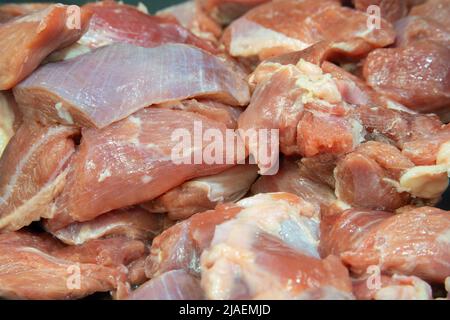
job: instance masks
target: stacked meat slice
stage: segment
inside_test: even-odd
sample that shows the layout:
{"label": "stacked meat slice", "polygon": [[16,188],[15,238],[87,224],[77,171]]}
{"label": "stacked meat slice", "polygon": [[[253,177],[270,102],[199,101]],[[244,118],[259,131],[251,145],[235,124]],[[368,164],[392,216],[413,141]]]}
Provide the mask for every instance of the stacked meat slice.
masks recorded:
{"label": "stacked meat slice", "polygon": [[[434,299],[450,286],[450,212],[438,207],[450,181],[450,109],[449,20],[450,4],[447,0],[409,1],[374,0],[350,1],[326,0],[193,0],[164,9],[153,16],[141,5],[136,7],[107,0],[78,7],[55,4],[1,5],[0,10],[0,92],[0,298],[25,299],[74,299],[105,291],[115,299]],[[378,26],[372,25],[373,9],[382,14]]]}

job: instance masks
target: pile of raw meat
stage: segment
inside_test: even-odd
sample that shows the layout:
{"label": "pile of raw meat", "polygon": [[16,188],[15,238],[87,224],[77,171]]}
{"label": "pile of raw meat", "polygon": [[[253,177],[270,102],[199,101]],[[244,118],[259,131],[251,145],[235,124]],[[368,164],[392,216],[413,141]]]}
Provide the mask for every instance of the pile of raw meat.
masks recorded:
{"label": "pile of raw meat", "polygon": [[[133,6],[107,0],[78,7],[59,4],[9,4],[0,6],[0,287],[1,299],[75,299],[95,294],[121,299],[446,299],[450,288],[450,212],[437,208],[448,185],[450,166],[450,47],[450,0],[200,0],[186,2],[149,15],[145,5]],[[172,134],[179,129],[203,143],[181,150],[185,160],[209,152],[207,135],[196,135],[199,122],[203,128],[231,136],[244,146],[244,153],[228,149],[222,161],[174,162],[173,153],[178,146]],[[241,135],[246,131],[278,133],[276,139],[260,139],[258,145]],[[261,147],[275,152],[277,172],[257,156]]]}

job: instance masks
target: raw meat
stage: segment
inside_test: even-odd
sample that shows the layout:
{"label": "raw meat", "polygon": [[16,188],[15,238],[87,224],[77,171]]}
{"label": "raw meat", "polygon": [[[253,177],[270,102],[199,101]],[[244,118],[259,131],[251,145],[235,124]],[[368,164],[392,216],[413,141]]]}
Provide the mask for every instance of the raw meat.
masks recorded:
{"label": "raw meat", "polygon": [[8,143],[14,134],[15,130],[15,125],[17,120],[17,107],[13,97],[9,92],[0,92],[0,159]]}
{"label": "raw meat", "polygon": [[246,195],[252,183],[256,180],[258,171],[256,166],[252,165],[239,165],[215,175],[193,179],[171,190],[163,195],[152,201],[141,206],[152,212],[167,213],[169,218],[175,220],[186,219],[196,213],[216,208],[217,203],[236,202]]}
{"label": "raw meat", "polygon": [[67,163],[75,151],[75,147],[72,137],[78,134],[78,130],[69,127],[59,126],[44,127],[36,123],[24,122],[8,145],[0,161],[0,230],[17,230],[43,217],[51,218],[50,207],[53,200],[63,189],[68,170]]}
{"label": "raw meat", "polygon": [[170,271],[152,279],[140,286],[137,290],[133,291],[127,299],[130,300],[203,300],[203,295],[199,280],[182,270],[173,270],[175,271]]}
{"label": "raw meat", "polygon": [[196,0],[204,10],[208,14],[216,21],[224,25],[228,24],[252,8],[269,1],[270,0]]}
{"label": "raw meat", "polygon": [[126,44],[113,44],[69,60],[48,64],[40,68],[14,89],[15,98],[24,111],[41,120],[92,127],[102,128],[131,114],[149,105],[195,97],[208,97],[232,105],[247,105],[249,98],[249,91],[246,83],[221,60],[197,48],[180,44],[168,44],[153,48],[144,48]]}
{"label": "raw meat", "polygon": [[198,3],[194,0],[191,0],[174,5],[157,12],[157,16],[166,17],[173,17],[184,27],[199,37],[216,42],[222,33],[222,28],[211,18],[206,14]]}
{"label": "raw meat", "polygon": [[380,13],[380,17],[392,23],[408,14],[408,0],[353,0],[356,9],[373,14],[375,13],[368,10],[372,6],[374,5],[379,7]]}
{"label": "raw meat", "polygon": [[0,23],[3,23],[14,18],[31,13],[35,11],[41,10],[46,8],[52,4],[48,3],[22,3],[18,4],[14,3],[9,3],[0,5]]}
{"label": "raw meat", "polygon": [[62,229],[53,232],[53,235],[66,244],[75,245],[79,245],[91,240],[108,237],[113,237],[122,236],[131,239],[149,241],[161,232],[166,226],[165,216],[160,214],[153,214],[143,209],[138,208],[122,209],[116,210],[105,214],[95,219],[81,223],[74,223]]}
{"label": "raw meat", "polygon": [[382,19],[380,29],[369,28],[367,22],[369,18],[367,14],[340,5],[339,1],[333,0],[320,1],[312,0],[282,0],[267,3],[252,9],[243,16],[235,21],[225,30],[222,40],[231,56],[239,57],[248,57],[257,56],[262,59],[294,51],[302,50],[322,40],[332,40],[340,43],[340,46],[351,52],[351,48],[360,42],[360,38],[367,42],[366,53],[371,49],[386,46],[394,42],[395,34],[393,27]]}
{"label": "raw meat", "polygon": [[0,90],[5,90],[10,89],[33,72],[45,58],[49,54],[56,49],[65,47],[77,41],[85,31],[90,18],[91,14],[88,10],[81,10],[79,22],[79,26],[70,24],[73,19],[68,6],[57,4],[39,11],[32,12],[28,15],[12,20],[0,25],[0,43],[3,53],[0,59]]}
{"label": "raw meat", "polygon": [[329,232],[321,234],[321,250],[323,255],[334,254],[340,256],[342,260],[355,274],[360,275],[364,274],[370,266],[378,266],[382,273],[393,274],[415,275],[426,281],[442,283],[450,272],[450,266],[448,262],[450,258],[449,234],[450,226],[450,213],[430,206],[420,208],[407,208],[396,214],[380,211],[359,210],[353,209],[345,212],[337,218]]}
{"label": "raw meat", "polygon": [[[353,292],[357,299],[364,300],[432,300],[432,289],[428,283],[415,276],[405,276],[394,274],[393,276],[379,275],[375,272],[370,279],[370,277],[356,279],[353,283]],[[379,276],[379,279],[374,278]]]}
{"label": "raw meat", "polygon": [[211,246],[201,255],[201,282],[207,298],[212,299],[304,299],[319,298],[352,299],[351,282],[347,270],[336,257],[330,256],[323,260],[320,259],[317,249],[319,240],[317,211],[312,210],[311,205],[294,195],[286,193],[275,193],[271,194],[261,194],[242,200],[238,204],[242,209],[235,218],[216,227]]}
{"label": "raw meat", "polygon": [[[83,129],[81,143],[71,165],[64,190],[55,203],[55,217],[49,221],[49,230],[57,230],[75,221],[81,222],[88,221],[104,213],[127,206],[152,200],[190,179],[219,173],[236,164],[238,159],[232,154],[226,152],[225,143],[215,144],[203,137],[203,133],[210,128],[225,138],[225,126],[195,113],[155,108],[147,108],[104,129]],[[208,156],[213,150],[217,152],[211,163],[204,161],[203,155]],[[246,159],[239,157],[239,162]],[[201,135],[195,134],[200,130]]]}
{"label": "raw meat", "polygon": [[162,233],[153,240],[150,254],[146,260],[145,271],[148,278],[153,278],[169,271],[181,269],[193,275],[199,276],[200,272],[200,254],[209,246],[214,234],[216,226],[235,217],[241,210],[239,206],[232,204],[219,204],[216,209],[196,214],[189,218],[176,224]]}
{"label": "raw meat", "polygon": [[368,84],[378,92],[414,110],[422,112],[432,112],[450,107],[450,48],[436,42],[424,41],[416,41],[403,48],[378,49],[369,54],[364,64],[364,76]]}
{"label": "raw meat", "polygon": [[24,231],[0,234],[0,263],[2,267],[0,271],[0,296],[15,299],[69,299],[80,298],[96,292],[104,292],[127,286],[126,269],[125,265],[142,255],[144,251],[143,243],[119,238],[113,239],[92,241],[80,246],[64,246],[56,240],[44,234],[34,234]]}

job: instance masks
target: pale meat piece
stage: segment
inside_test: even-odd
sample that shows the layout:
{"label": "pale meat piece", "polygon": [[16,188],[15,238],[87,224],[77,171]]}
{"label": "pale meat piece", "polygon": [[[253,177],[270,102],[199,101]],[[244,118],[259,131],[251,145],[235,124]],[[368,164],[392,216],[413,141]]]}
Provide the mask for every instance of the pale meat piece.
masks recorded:
{"label": "pale meat piece", "polygon": [[140,205],[148,211],[158,213],[166,213],[170,219],[175,220],[187,219],[194,214],[215,208],[218,203],[236,202],[246,195],[252,184],[256,179],[258,175],[258,170],[256,165],[238,165],[234,167],[215,175],[198,178],[189,181],[171,190],[153,201]]}
{"label": "pale meat piece", "polygon": [[53,200],[63,189],[68,169],[67,165],[75,150],[74,142],[72,138],[78,134],[78,130],[69,127],[59,126],[44,127],[36,123],[25,122],[18,130],[8,145],[0,161],[0,230],[17,230],[43,217],[50,218],[49,209]]}
{"label": "pale meat piece", "polygon": [[184,27],[199,37],[216,42],[222,34],[222,30],[221,26],[205,13],[199,3],[194,0],[190,0],[182,3],[171,6],[157,12],[156,15],[163,17],[173,17]]}
{"label": "pale meat piece", "polygon": [[91,241],[81,246],[72,246],[66,247],[53,238],[45,234],[34,234],[23,231],[0,234],[0,263],[2,267],[0,271],[0,296],[4,298],[17,299],[70,299],[81,298],[96,292],[105,292],[127,286],[127,264],[144,254],[144,244],[138,241],[133,241],[121,238]]}
{"label": "pale meat piece", "polygon": [[150,213],[142,208],[136,207],[137,208],[120,209],[104,214],[97,218],[86,222],[78,223],[74,223],[62,229],[56,231],[51,234],[63,242],[70,245],[79,245],[91,240],[102,238],[122,236],[127,238],[145,241],[149,241],[161,232],[167,226],[165,215]]}
{"label": "pale meat piece", "polygon": [[50,3],[19,3],[21,4],[13,3],[8,3],[0,5],[0,23],[3,23],[14,18],[31,13],[32,12],[44,9],[51,5]]}
{"label": "pale meat piece", "polygon": [[406,208],[397,214],[381,211],[359,210],[354,209],[348,210],[339,216],[328,232],[321,234],[321,253],[325,256],[331,254],[339,255],[343,263],[349,267],[351,271],[358,275],[364,274],[370,266],[378,266],[383,274],[393,274],[414,275],[426,281],[442,283],[450,273],[450,248],[449,244],[450,220],[449,212],[430,207],[423,207],[419,208]]}
{"label": "pale meat piece", "polygon": [[201,282],[207,298],[212,299],[313,299],[352,299],[351,281],[347,270],[334,255],[321,260],[318,252],[319,234],[319,214],[309,203],[292,194],[286,193],[273,193],[271,194],[261,194],[237,202],[242,209],[234,218],[217,226],[210,247],[201,255]]}
{"label": "pale meat piece", "polygon": [[159,235],[153,241],[150,253],[145,262],[145,273],[148,278],[153,278],[173,270],[184,270],[188,273],[200,277],[200,256],[205,249],[208,248],[214,235],[216,226],[235,217],[241,211],[240,207],[234,204],[219,204],[215,209],[196,214],[191,217],[176,224]]}
{"label": "pale meat piece", "polygon": [[203,293],[198,279],[183,270],[173,270],[165,273],[150,280],[142,285],[128,296],[127,300],[203,300]]}
{"label": "pale meat piece", "polygon": [[353,207],[359,207],[377,210],[384,210],[391,211],[408,204],[410,200],[410,195],[400,187],[400,178],[407,170],[414,167],[414,163],[406,157],[394,146],[384,143],[373,141],[369,141],[362,144],[354,151],[346,155],[340,159],[334,172],[336,183],[336,194],[338,198]]}
{"label": "pale meat piece", "polygon": [[14,89],[15,98],[25,113],[42,121],[50,121],[83,126],[102,128],[152,104],[197,97],[211,98],[221,102],[236,106],[246,105],[249,100],[249,90],[244,80],[225,63],[218,58],[197,48],[181,44],[168,44],[153,48],[145,48],[127,44],[114,44],[65,61],[44,65]]}
{"label": "pale meat piece", "polygon": [[13,135],[16,129],[17,118],[18,116],[17,114],[18,110],[16,104],[12,95],[8,92],[0,92],[0,158]]}
{"label": "pale meat piece", "polygon": [[[339,155],[347,153],[351,151],[364,140],[364,129],[358,118],[352,115],[353,106],[345,101],[339,90],[338,83],[331,75],[323,72],[319,66],[301,59],[296,65],[273,64],[275,71],[263,77],[255,76],[260,80],[257,84],[249,105],[239,118],[239,127],[244,133],[251,130],[266,129],[278,129],[280,151],[286,155],[300,155],[306,157],[311,157],[324,154]],[[244,139],[251,155],[257,155],[261,146]]]}
{"label": "pale meat piece", "polygon": [[3,51],[2,57],[0,59],[0,90],[6,90],[11,88],[32,73],[47,56],[56,49],[65,47],[77,41],[85,31],[89,21],[91,14],[88,10],[80,10],[80,26],[73,26],[70,24],[73,19],[70,15],[69,7],[61,4],[55,4],[45,9],[31,13],[25,16],[17,18],[0,25],[0,45]]}
{"label": "pale meat piece", "polygon": [[211,16],[214,20],[223,25],[228,24],[237,18],[241,16],[249,10],[259,5],[271,1],[269,0],[195,0],[202,7],[205,12]]}
{"label": "pale meat piece", "polygon": [[88,3],[82,7],[94,12],[88,30],[78,43],[91,48],[107,45],[116,42],[125,42],[144,47],[154,47],[166,43],[183,43],[192,45],[213,53],[217,53],[217,51],[211,43],[196,36],[187,29],[183,27],[174,19],[149,15],[135,7],[110,1],[102,1],[104,2]]}
{"label": "pale meat piece", "polygon": [[286,192],[294,194],[309,202],[318,208],[322,214],[328,214],[331,212],[339,211],[340,208],[333,190],[326,184],[310,178],[309,170],[300,164],[288,158],[284,158],[281,162],[279,172],[275,175],[270,175],[262,176],[252,185],[251,190],[252,194],[279,192]]}
{"label": "pale meat piece", "polygon": [[[394,274],[393,276],[390,276],[374,274],[374,275],[353,280],[353,293],[358,300],[433,300],[432,289],[428,283],[417,277],[413,276],[406,276]],[[379,279],[374,278],[379,276]]]}
{"label": "pale meat piece", "polygon": [[[81,143],[76,154],[72,160],[65,187],[61,195],[56,199],[54,217],[48,222],[50,230],[57,230],[75,221],[80,222],[88,221],[106,212],[152,200],[183,183],[197,177],[217,174],[245,159],[225,151],[225,142],[219,145],[213,144],[204,137],[195,133],[196,125],[201,124],[202,133],[209,129],[213,129],[225,137],[226,126],[195,113],[153,108],[146,108],[131,116],[104,129],[83,129]],[[209,164],[202,158],[215,150],[216,157],[209,159]]]}
{"label": "pale meat piece", "polygon": [[450,22],[448,18],[450,13],[450,0],[428,0],[421,4],[413,7],[410,12],[410,16],[419,16],[428,18],[446,27],[450,27]]}
{"label": "pale meat piece", "polygon": [[341,47],[351,52],[353,47],[358,50],[361,39],[367,43],[365,54],[372,49],[387,46],[395,41],[395,33],[393,27],[388,22],[381,20],[381,29],[369,28],[368,23],[369,15],[347,7],[342,7],[338,1],[334,0],[319,1],[313,0],[282,0],[266,3],[251,10],[242,17],[236,20],[225,30],[222,40],[231,56],[238,57],[251,57],[256,56],[263,59],[294,51],[302,50],[320,41],[331,40],[338,42]]}
{"label": "pale meat piece", "polygon": [[411,109],[421,112],[432,112],[450,107],[450,48],[440,43],[427,41],[416,41],[403,48],[378,49],[370,53],[364,63],[363,72],[365,78],[368,84],[378,92],[402,104]]}
{"label": "pale meat piece", "polygon": [[379,8],[380,17],[387,21],[392,23],[407,15],[408,13],[408,0],[353,0],[354,5],[356,9],[365,12],[369,13],[373,15],[375,12],[371,10],[370,6],[378,6]]}

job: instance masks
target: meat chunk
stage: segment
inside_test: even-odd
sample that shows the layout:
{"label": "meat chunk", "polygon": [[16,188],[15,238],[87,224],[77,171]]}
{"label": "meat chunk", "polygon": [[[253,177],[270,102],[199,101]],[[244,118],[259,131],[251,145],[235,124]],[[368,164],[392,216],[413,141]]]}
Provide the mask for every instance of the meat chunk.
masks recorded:
{"label": "meat chunk", "polygon": [[340,5],[339,1],[333,0],[322,1],[306,0],[301,1],[291,0],[283,0],[266,3],[253,9],[235,21],[226,29],[222,40],[231,56],[239,57],[249,57],[256,56],[262,59],[294,51],[302,50],[322,40],[332,40],[340,43],[340,47],[353,48],[355,43],[359,43],[358,37],[362,39],[367,43],[365,54],[373,48],[383,47],[393,43],[395,38],[395,32],[390,24],[382,19],[380,29],[370,28],[367,22],[369,17],[364,13]]}
{"label": "meat chunk", "polygon": [[[91,53],[68,60],[43,66],[14,89],[14,94],[18,103],[28,114],[44,121],[50,121],[83,126],[102,128],[116,121],[120,120],[141,109],[150,105],[170,101],[196,97],[209,97],[231,105],[245,105],[250,99],[247,84],[223,62],[214,56],[194,47],[178,44],[168,44],[153,48],[144,48],[126,44],[115,44],[100,48]],[[181,71],[184,77],[179,77]]]}
{"label": "meat chunk", "polygon": [[86,222],[78,223],[74,223],[62,229],[53,232],[53,235],[66,244],[75,245],[79,245],[91,240],[108,237],[114,237],[121,236],[132,239],[148,241],[157,235],[168,225],[164,215],[158,214],[153,214],[143,209],[138,208],[122,209],[116,210],[105,214],[95,219]]}
{"label": "meat chunk", "polygon": [[29,15],[17,18],[0,25],[0,45],[3,51],[3,55],[0,59],[0,90],[5,90],[10,89],[33,72],[39,65],[43,61],[45,57],[55,50],[69,45],[78,40],[85,31],[91,15],[88,10],[80,10],[80,25],[71,26],[72,16],[68,6],[56,4],[42,10],[30,13]]}
{"label": "meat chunk", "polygon": [[173,270],[175,271],[170,271],[150,280],[131,293],[127,299],[130,300],[199,300],[203,299],[203,293],[198,279],[182,270]]}
{"label": "meat chunk", "polygon": [[201,280],[206,297],[212,299],[292,299],[331,298],[351,299],[351,284],[348,272],[336,257],[331,256],[321,261],[318,254],[318,217],[308,203],[291,194],[282,193],[262,194],[242,200],[238,204],[242,209],[235,218],[216,227],[211,246],[201,255]]}
{"label": "meat chunk", "polygon": [[127,286],[126,269],[125,265],[144,254],[144,245],[140,242],[117,238],[113,239],[92,241],[80,246],[65,247],[55,239],[42,234],[32,234],[25,231],[19,231],[0,235],[0,263],[2,267],[0,271],[0,296],[4,298],[21,299],[69,299],[80,298],[96,292],[105,292]]}
{"label": "meat chunk", "polygon": [[426,281],[443,283],[450,271],[448,263],[450,256],[448,241],[450,226],[450,216],[448,212],[433,207],[423,207],[421,208],[407,208],[398,214],[379,211],[359,210],[349,210],[340,215],[329,232],[322,234],[321,243],[322,255],[332,254],[339,255],[344,263],[357,275],[363,275],[371,265],[378,266],[383,274],[400,274],[417,276]]}
{"label": "meat chunk", "polygon": [[[202,150],[211,150],[211,144],[202,134],[209,129],[214,130],[224,137],[226,128],[224,125],[199,115],[189,112],[160,109],[147,108],[104,129],[83,129],[81,143],[71,165],[64,190],[55,202],[55,217],[49,222],[51,230],[57,230],[75,221],[81,222],[88,221],[106,212],[152,200],[183,183],[197,177],[216,174],[236,164],[235,154],[226,154],[224,142],[219,146],[212,144],[217,156],[211,162],[203,161],[203,155],[209,155]],[[199,129],[202,135],[195,134]]]}
{"label": "meat chunk", "polygon": [[340,200],[342,200],[352,206],[380,210],[394,210],[407,204],[410,200],[410,196],[406,191],[401,189],[399,180],[403,173],[415,165],[395,147],[388,144],[373,141],[369,141],[361,145],[353,152],[347,155],[339,161],[335,170],[336,190],[336,194]]}
{"label": "meat chunk", "polygon": [[15,127],[17,115],[17,107],[13,97],[9,92],[0,92],[0,159],[3,153],[3,152],[14,134],[16,128]]}
{"label": "meat chunk", "polygon": [[7,230],[17,230],[43,217],[50,218],[51,214],[50,206],[53,200],[63,189],[68,170],[67,163],[75,151],[75,147],[72,137],[78,133],[77,129],[61,126],[54,126],[44,127],[36,123],[24,122],[11,140],[0,160],[0,229]]}
{"label": "meat chunk", "polygon": [[184,27],[189,30],[198,37],[216,42],[222,34],[222,29],[220,25],[205,13],[200,4],[194,0],[190,0],[169,7],[159,11],[156,14],[161,17],[170,17],[174,18]]}
{"label": "meat chunk", "polygon": [[364,65],[364,76],[369,85],[382,94],[414,110],[422,112],[432,112],[443,108],[447,108],[450,104],[450,48],[436,42],[423,41],[419,42],[415,42],[404,48],[379,49],[372,52],[368,55]]}
{"label": "meat chunk", "polygon": [[50,3],[8,3],[0,5],[0,23],[3,23],[14,18],[18,17],[37,11],[44,9],[51,5]]}
{"label": "meat chunk", "polygon": [[215,208],[218,203],[234,202],[239,200],[246,195],[252,183],[256,180],[258,171],[256,166],[252,165],[238,165],[219,174],[193,179],[173,189],[154,200],[141,206],[152,212],[167,213],[169,218],[175,220],[185,219],[196,213],[201,212]]}

